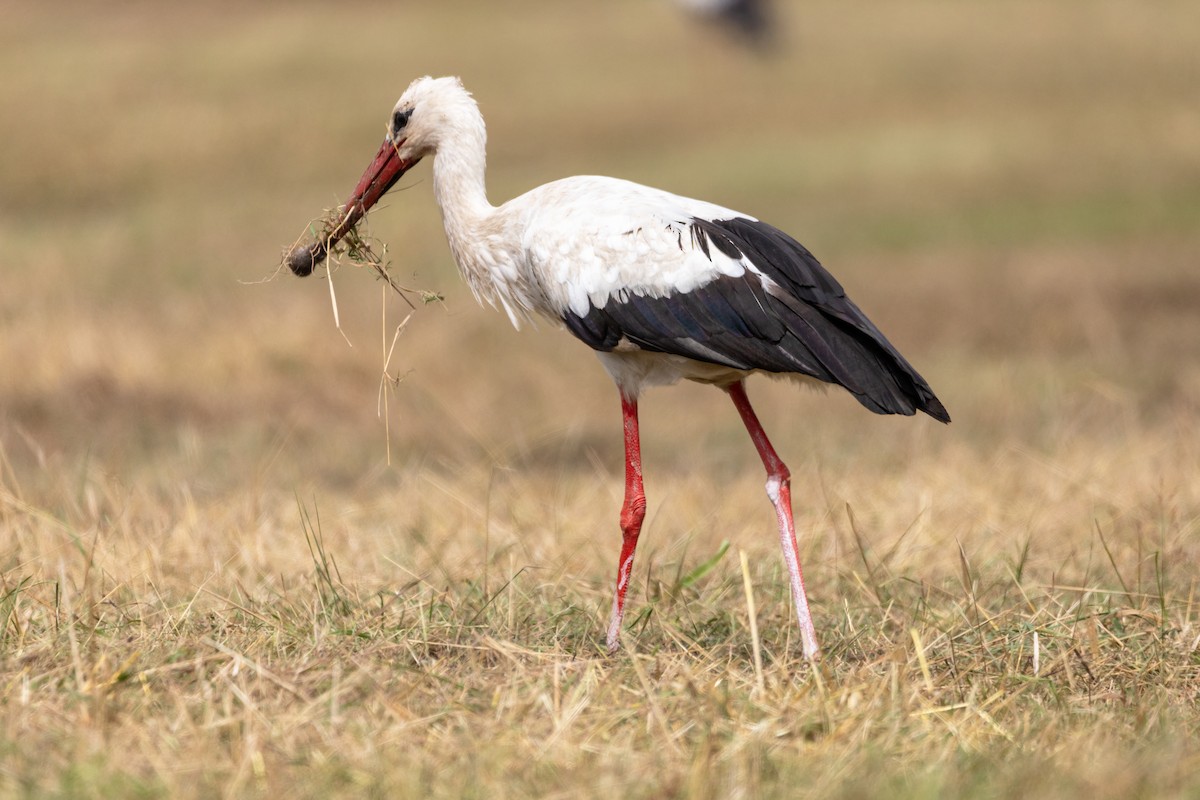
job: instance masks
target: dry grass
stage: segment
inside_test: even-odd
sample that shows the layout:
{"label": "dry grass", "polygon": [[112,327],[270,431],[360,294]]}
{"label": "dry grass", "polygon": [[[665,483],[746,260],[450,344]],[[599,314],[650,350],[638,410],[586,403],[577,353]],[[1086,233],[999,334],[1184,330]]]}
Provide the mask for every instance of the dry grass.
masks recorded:
{"label": "dry grass", "polygon": [[[1200,29],[1192,3],[805,4],[790,11],[791,50],[777,61],[755,62],[675,18],[668,2],[549,6],[527,0],[503,15],[458,3],[423,7],[72,8],[76,31],[37,6],[6,9],[0,40],[0,233],[6,265],[0,332],[0,796],[47,796],[881,796],[1165,797],[1197,794],[1200,544],[1200,282],[1200,127],[1191,72]],[[725,398],[701,386],[677,387],[645,398],[643,426],[650,511],[631,596],[626,652],[604,657],[602,635],[619,537],[620,443],[616,397],[591,358],[563,335],[509,330],[502,316],[478,310],[453,274],[422,164],[371,218],[398,283],[444,293],[447,302],[419,308],[392,351],[391,462],[374,394],[405,304],[385,286],[350,270],[336,275],[344,343],[318,280],[261,282],[302,220],[342,198],[378,144],[390,102],[415,74],[461,73],[489,115],[495,199],[573,171],[618,174],[740,207],[797,232],[939,390],[956,422],[871,417],[842,394],[812,395],[764,382],[750,391],[792,470],[806,574],[827,656],[818,674],[803,664],[758,462]],[[741,555],[745,554],[759,635],[753,636]]]}

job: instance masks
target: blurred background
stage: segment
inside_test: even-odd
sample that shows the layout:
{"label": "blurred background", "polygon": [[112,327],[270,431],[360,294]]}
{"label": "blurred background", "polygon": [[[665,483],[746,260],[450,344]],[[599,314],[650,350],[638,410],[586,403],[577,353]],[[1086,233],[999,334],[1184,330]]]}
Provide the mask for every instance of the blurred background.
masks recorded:
{"label": "blurred background", "polygon": [[[1190,2],[778,2],[771,46],[763,52],[663,0],[483,3],[5,3],[0,52],[0,445],[9,493],[49,508],[83,507],[88,485],[212,503],[269,493],[370,501],[402,516],[386,493],[419,475],[479,473],[464,492],[482,494],[495,467],[551,476],[578,469],[619,486],[620,442],[616,393],[586,348],[549,326],[514,332],[503,315],[477,307],[454,271],[423,164],[369,218],[400,283],[445,296],[413,314],[391,357],[387,423],[377,413],[387,343],[408,309],[365,271],[346,266],[334,275],[343,335],[336,329],[326,280],[277,274],[281,251],[350,190],[380,142],[393,101],[416,75],[458,74],[477,98],[489,125],[489,192],[495,204],[556,177],[579,173],[611,174],[737,208],[784,228],[816,253],[947,403],[954,425],[872,417],[841,392],[817,395],[761,380],[750,387],[768,428],[791,463],[846,481],[859,469],[946,469],[944,489],[971,464],[983,481],[998,453],[1094,456],[1081,442],[1108,441],[1111,459],[1133,440],[1176,441],[1200,405],[1200,6]],[[724,396],[701,386],[656,391],[643,405],[648,472],[664,483],[689,470],[711,482],[746,473],[756,486],[758,465]],[[616,536],[608,498],[590,525]]]}

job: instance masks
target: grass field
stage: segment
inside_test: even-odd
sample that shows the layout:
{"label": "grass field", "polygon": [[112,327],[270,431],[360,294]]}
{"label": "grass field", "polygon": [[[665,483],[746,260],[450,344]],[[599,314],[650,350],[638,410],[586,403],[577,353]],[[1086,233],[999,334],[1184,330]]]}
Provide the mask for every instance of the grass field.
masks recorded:
{"label": "grass field", "polygon": [[[752,57],[662,2],[520,3],[332,4],[4,4],[0,40],[0,797],[583,797],[1196,797],[1200,787],[1200,251],[1200,7],[1190,1],[789,3],[782,52]],[[803,661],[759,461],[722,393],[690,384],[649,394],[642,403],[649,512],[631,590],[625,652],[607,658],[602,645],[620,536],[621,446],[617,396],[586,348],[548,328],[518,331],[473,301],[453,270],[423,164],[370,217],[400,282],[445,296],[412,314],[384,376],[385,348],[408,308],[366,273],[347,266],[334,275],[344,336],[335,328],[326,280],[273,276],[282,248],[350,189],[380,141],[392,102],[415,75],[461,74],[488,118],[493,202],[568,173],[614,174],[736,207],[783,227],[811,247],[938,391],[955,422],[870,416],[843,392],[815,394],[760,380],[749,391],[793,474],[797,524],[824,660],[817,672]],[[762,644],[752,639],[741,556],[745,556]]]}

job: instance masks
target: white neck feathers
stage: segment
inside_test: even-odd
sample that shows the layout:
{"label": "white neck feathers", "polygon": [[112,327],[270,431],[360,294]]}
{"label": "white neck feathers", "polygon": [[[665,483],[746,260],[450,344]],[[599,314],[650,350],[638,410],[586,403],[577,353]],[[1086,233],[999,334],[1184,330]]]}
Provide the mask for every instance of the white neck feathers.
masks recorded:
{"label": "white neck feathers", "polygon": [[509,242],[503,234],[504,221],[486,197],[486,131],[483,119],[474,101],[464,94],[462,103],[448,104],[440,121],[438,142],[433,160],[434,194],[442,215],[448,242],[457,265],[476,297],[504,310],[517,328],[521,319],[528,316],[532,308],[527,282],[515,267],[517,259],[509,249]]}

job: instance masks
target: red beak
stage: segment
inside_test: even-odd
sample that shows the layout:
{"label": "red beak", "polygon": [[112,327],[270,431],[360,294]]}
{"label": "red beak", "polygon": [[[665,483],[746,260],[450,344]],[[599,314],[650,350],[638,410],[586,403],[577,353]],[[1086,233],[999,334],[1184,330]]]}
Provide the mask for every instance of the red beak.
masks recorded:
{"label": "red beak", "polygon": [[420,159],[408,161],[398,157],[398,150],[403,145],[404,140],[394,143],[385,139],[374,159],[364,172],[351,197],[344,206],[354,216],[350,226],[357,222],[399,179],[408,170]]}
{"label": "red beak", "polygon": [[334,229],[322,234],[320,239],[290,253],[287,258],[288,265],[295,274],[302,276],[310,274],[315,267],[324,260],[329,250],[355,226],[372,206],[397,182],[404,173],[417,163],[420,159],[406,160],[399,157],[398,151],[404,140],[394,143],[386,138],[377,154],[364,172],[351,196],[342,207],[343,216]]}

